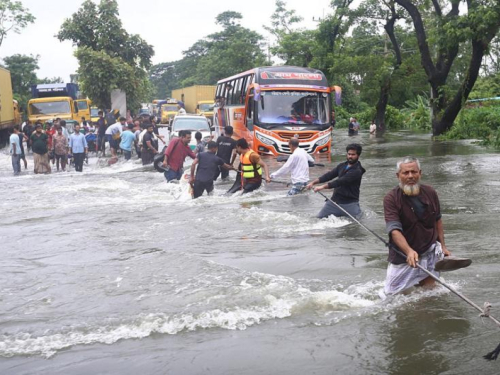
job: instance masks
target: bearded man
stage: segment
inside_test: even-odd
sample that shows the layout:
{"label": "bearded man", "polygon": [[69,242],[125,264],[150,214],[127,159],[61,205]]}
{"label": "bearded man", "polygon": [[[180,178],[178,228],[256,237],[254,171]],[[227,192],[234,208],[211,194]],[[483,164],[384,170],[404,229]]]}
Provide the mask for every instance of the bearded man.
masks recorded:
{"label": "bearded man", "polygon": [[434,279],[417,267],[417,263],[439,278],[439,270],[453,270],[469,266],[472,260],[452,257],[450,252],[445,245],[444,232],[438,196],[436,192],[431,186],[420,184],[422,173],[419,160],[412,157],[406,157],[397,163],[397,177],[400,185],[391,190],[384,198],[384,211],[387,231],[391,244],[393,244],[406,255],[406,259],[389,247],[389,263],[384,291],[386,295],[392,295],[403,291],[417,285],[428,287],[433,287],[435,283]]}

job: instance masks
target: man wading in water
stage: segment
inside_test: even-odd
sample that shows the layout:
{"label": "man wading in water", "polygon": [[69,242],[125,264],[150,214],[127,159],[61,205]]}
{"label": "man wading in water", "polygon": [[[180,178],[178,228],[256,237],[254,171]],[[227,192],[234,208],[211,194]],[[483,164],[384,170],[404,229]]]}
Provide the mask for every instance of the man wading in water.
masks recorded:
{"label": "man wading in water", "polygon": [[[406,290],[416,285],[431,287],[435,286],[435,281],[416,266],[416,262],[439,278],[439,270],[453,270],[470,265],[471,260],[452,257],[445,244],[443,226],[441,216],[439,199],[436,192],[431,186],[420,184],[421,174],[420,164],[417,158],[407,157],[397,163],[397,175],[399,182],[399,186],[391,190],[384,198],[384,211],[387,230],[391,243],[397,246],[407,256],[406,260],[389,247],[389,263],[384,291],[389,296]],[[449,257],[442,260],[444,256]]]}
{"label": "man wading in water", "polygon": [[[315,193],[324,189],[335,189],[331,200],[336,203],[354,217],[360,216],[361,212],[359,202],[360,186],[362,177],[365,171],[358,160],[362,151],[361,145],[357,144],[351,144],[346,147],[347,155],[347,161],[338,165],[334,169],[308,184],[305,188],[311,189],[314,185],[336,179],[328,183],[314,188]],[[345,213],[328,200],[317,216],[319,218],[324,218],[333,215],[338,217],[347,216]]]}

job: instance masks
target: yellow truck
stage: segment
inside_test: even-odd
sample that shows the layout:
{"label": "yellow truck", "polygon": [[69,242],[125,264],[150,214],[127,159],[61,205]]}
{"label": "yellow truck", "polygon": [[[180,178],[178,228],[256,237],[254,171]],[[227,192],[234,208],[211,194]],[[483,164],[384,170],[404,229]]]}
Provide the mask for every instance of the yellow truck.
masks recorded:
{"label": "yellow truck", "polygon": [[78,85],[71,83],[64,84],[41,84],[32,86],[32,98],[28,103],[28,120],[33,123],[39,120],[43,122],[58,118],[66,120],[71,120],[80,121],[83,116],[88,121],[90,118],[90,107],[91,103],[89,99],[77,99]]}
{"label": "yellow truck", "polygon": [[19,125],[21,121],[18,103],[13,98],[11,78],[10,72],[6,69],[0,68],[0,130],[11,129],[14,125],[18,124]]}
{"label": "yellow truck", "polygon": [[157,104],[159,107],[160,116],[162,125],[163,124],[169,124],[170,122],[175,116],[178,112],[180,108],[180,107],[175,99],[168,99],[170,100],[163,101],[159,101]]}
{"label": "yellow truck", "polygon": [[172,91],[172,98],[173,98],[184,103],[185,109],[187,113],[195,113],[205,115],[211,124],[213,119],[213,110],[216,86],[202,85],[196,85],[194,86],[178,89]]}

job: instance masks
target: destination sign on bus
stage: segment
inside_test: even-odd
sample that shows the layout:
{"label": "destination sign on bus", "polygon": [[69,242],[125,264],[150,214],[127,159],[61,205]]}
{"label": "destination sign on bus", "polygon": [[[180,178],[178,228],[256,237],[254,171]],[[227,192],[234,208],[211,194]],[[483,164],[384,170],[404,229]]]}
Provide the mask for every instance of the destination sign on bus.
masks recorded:
{"label": "destination sign on bus", "polygon": [[267,80],[304,80],[321,81],[323,78],[321,74],[311,73],[306,73],[284,72],[269,72],[265,71],[260,73],[262,79]]}

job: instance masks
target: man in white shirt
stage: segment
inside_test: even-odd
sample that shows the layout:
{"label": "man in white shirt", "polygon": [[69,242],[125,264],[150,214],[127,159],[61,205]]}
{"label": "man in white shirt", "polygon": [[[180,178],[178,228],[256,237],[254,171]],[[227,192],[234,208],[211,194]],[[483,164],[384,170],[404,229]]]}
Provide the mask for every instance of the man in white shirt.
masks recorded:
{"label": "man in white shirt", "polygon": [[119,122],[109,126],[108,127],[105,132],[106,138],[110,145],[112,156],[114,158],[118,157],[117,156],[116,152],[119,146],[119,141],[121,137],[122,131],[123,133],[123,128],[126,124],[126,120],[124,117],[120,117]]}
{"label": "man in white shirt", "polygon": [[289,139],[289,146],[292,154],[281,168],[277,171],[271,174],[271,179],[274,179],[280,176],[291,173],[292,187],[287,195],[290,196],[295,195],[301,192],[307,184],[309,180],[309,161],[314,162],[314,159],[305,151],[299,147],[299,140],[295,138]]}

